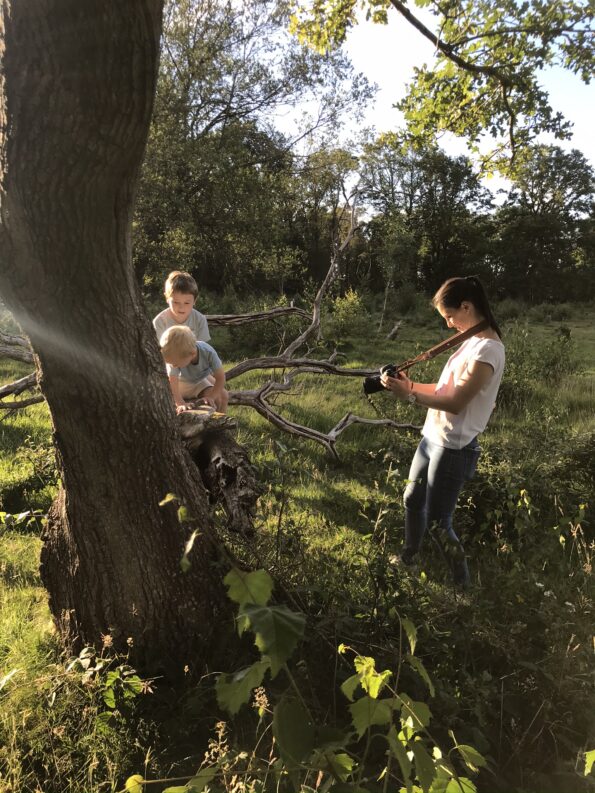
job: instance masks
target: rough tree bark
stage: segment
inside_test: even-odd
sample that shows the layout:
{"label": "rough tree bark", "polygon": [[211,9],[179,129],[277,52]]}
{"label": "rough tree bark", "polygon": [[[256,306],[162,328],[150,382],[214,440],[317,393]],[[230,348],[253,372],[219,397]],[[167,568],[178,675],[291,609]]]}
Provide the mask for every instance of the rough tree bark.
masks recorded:
{"label": "rough tree bark", "polygon": [[[29,338],[35,353],[39,383],[49,406],[63,487],[51,511],[42,554],[42,575],[58,627],[69,644],[98,643],[109,633],[116,648],[127,649],[131,639],[135,656],[153,668],[166,658],[180,666],[199,658],[214,630],[222,597],[219,570],[211,564],[216,548],[208,516],[207,497],[198,472],[182,444],[155,334],[144,314],[131,263],[130,236],[133,200],[150,120],[158,62],[162,0],[3,0],[1,5],[2,63],[0,94],[0,291]],[[199,527],[201,533],[193,548],[190,571],[181,573],[180,561],[189,530]],[[193,518],[194,524],[179,523],[175,501],[158,506],[168,492],[176,493]]]}

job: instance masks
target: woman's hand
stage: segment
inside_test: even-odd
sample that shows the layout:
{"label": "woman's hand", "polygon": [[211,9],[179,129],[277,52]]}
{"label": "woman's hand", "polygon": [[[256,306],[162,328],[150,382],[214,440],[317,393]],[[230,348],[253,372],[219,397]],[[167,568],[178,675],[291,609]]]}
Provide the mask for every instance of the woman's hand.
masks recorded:
{"label": "woman's hand", "polygon": [[412,389],[412,381],[403,373],[398,373],[396,377],[392,377],[386,374],[381,374],[381,381],[384,387],[391,391],[398,398],[402,400],[406,400]]}

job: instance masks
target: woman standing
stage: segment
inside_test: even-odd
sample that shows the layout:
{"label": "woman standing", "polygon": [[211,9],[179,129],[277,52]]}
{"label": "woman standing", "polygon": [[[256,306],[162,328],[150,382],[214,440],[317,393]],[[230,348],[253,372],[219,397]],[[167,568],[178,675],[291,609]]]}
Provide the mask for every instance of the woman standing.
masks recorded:
{"label": "woman standing", "polygon": [[438,526],[445,536],[452,555],[455,584],[464,588],[469,585],[470,577],[462,545],[453,529],[452,520],[458,496],[464,482],[473,476],[480,453],[478,435],[485,429],[493,409],[503,372],[505,357],[500,330],[491,311],[484,289],[478,278],[472,277],[448,279],[433,296],[432,303],[450,327],[462,333],[483,321],[482,329],[462,344],[449,359],[436,384],[415,383],[402,373],[396,377],[382,375],[382,384],[400,399],[429,408],[422,432],[422,439],[413,458],[404,495],[405,515],[405,546],[400,559],[405,564],[411,564],[421,547],[426,528]]}

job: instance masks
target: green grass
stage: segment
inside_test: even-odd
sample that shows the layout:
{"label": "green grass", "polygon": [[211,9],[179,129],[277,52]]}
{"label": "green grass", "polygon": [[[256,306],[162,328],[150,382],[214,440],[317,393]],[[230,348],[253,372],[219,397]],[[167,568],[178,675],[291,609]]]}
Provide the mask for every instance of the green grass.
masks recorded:
{"label": "green grass", "polygon": [[[249,408],[230,408],[238,420],[238,440],[246,446],[266,489],[260,501],[257,536],[251,543],[229,536],[228,542],[247,565],[267,567],[294,606],[308,613],[311,632],[299,652],[309,694],[322,707],[332,708],[328,695],[345,672],[335,659],[336,644],[344,640],[390,667],[400,640],[398,613],[409,617],[418,628],[418,651],[436,684],[437,696],[430,702],[438,736],[447,740],[447,729],[491,756],[500,788],[527,791],[583,790],[573,768],[580,746],[592,746],[595,709],[591,642],[593,603],[589,517],[579,526],[578,507],[593,497],[592,465],[595,406],[595,329],[584,319],[569,323],[584,370],[555,382],[536,382],[519,403],[498,408],[482,441],[484,452],[476,478],[466,489],[456,517],[470,555],[476,590],[463,597],[454,594],[443,562],[429,542],[421,566],[409,572],[389,567],[387,557],[400,548],[403,527],[402,492],[418,433],[355,425],[337,440],[338,462],[319,445],[283,434]],[[79,673],[56,687],[65,671],[37,571],[40,542],[37,535],[0,527],[0,679],[17,669],[0,693],[0,792],[90,793],[121,788],[128,774],[145,772],[140,757],[151,746],[147,774],[154,777],[199,760],[205,743],[189,746],[192,720],[210,724],[218,715],[202,689],[187,692],[184,706],[160,705],[160,682],[141,719],[120,721],[103,734],[96,719],[102,708],[99,688],[86,688]],[[50,424],[45,406],[34,406],[0,423],[0,472],[5,513],[48,502],[52,491],[47,464]],[[360,378],[298,376],[292,394],[277,397],[276,407],[291,419],[327,432],[348,412],[375,419],[375,413],[362,396]],[[347,367],[372,367],[409,358],[450,334],[433,321],[423,325],[406,321],[397,340],[348,338],[342,342]],[[383,411],[400,422],[422,423],[424,412],[380,394],[376,399]],[[550,348],[556,343],[558,323],[531,325],[533,343]],[[270,374],[255,371],[232,382],[232,388],[255,388]],[[229,333],[216,328],[212,341],[231,364]],[[432,379],[444,363],[439,360],[415,369],[414,379]],[[27,368],[4,363],[4,382],[26,373]],[[427,699],[427,690],[412,678],[404,682],[418,699]],[[479,790],[490,791],[491,778],[485,778]],[[229,672],[237,663],[226,657]]]}

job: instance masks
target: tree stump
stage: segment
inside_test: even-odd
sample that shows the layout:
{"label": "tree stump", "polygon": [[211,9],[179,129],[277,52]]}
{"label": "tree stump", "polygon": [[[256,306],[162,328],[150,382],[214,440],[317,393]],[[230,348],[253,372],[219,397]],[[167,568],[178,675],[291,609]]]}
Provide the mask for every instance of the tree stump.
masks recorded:
{"label": "tree stump", "polygon": [[254,519],[257,501],[263,490],[262,486],[258,483],[255,471],[244,447],[237,443],[232,434],[237,426],[235,419],[227,415],[222,414],[207,406],[200,406],[179,414],[177,418],[184,442],[199,470],[212,503],[221,503],[227,515],[227,529],[247,537],[254,535]]}

